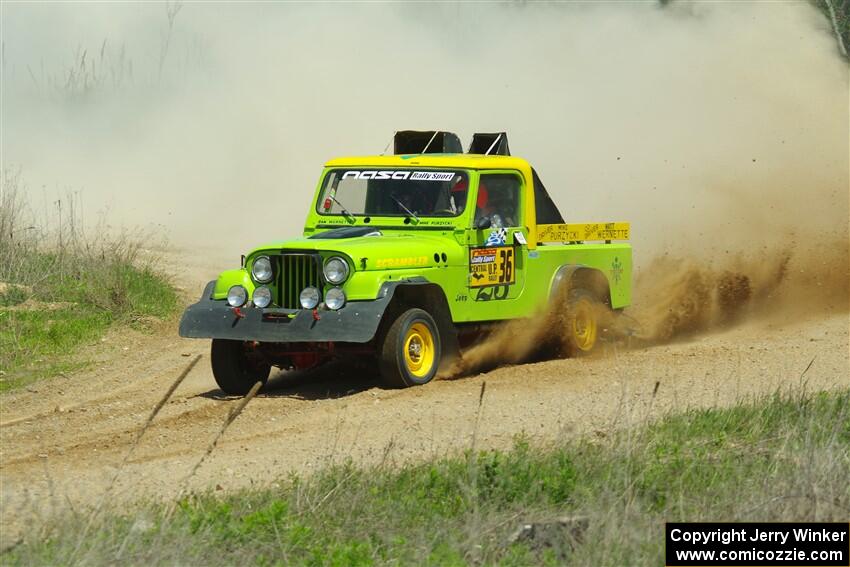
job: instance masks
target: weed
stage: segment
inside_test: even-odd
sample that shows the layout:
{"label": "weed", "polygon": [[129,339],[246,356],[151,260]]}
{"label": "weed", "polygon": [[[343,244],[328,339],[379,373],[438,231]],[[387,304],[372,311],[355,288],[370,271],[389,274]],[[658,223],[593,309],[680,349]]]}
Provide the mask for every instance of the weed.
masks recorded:
{"label": "weed", "polygon": [[[479,451],[395,469],[386,465],[365,469],[349,463],[328,468],[308,478],[291,477],[274,488],[245,489],[223,497],[208,492],[183,497],[175,505],[140,503],[134,510],[113,510],[98,521],[76,557],[84,564],[112,564],[119,559],[136,564],[165,563],[195,564],[322,565],[420,564],[433,565],[495,564],[510,565],[547,564],[662,564],[664,521],[844,521],[850,499],[850,390],[812,395],[782,394],[726,409],[696,410],[673,416],[639,430],[612,434],[604,443],[585,439],[536,448],[520,437],[510,451]],[[42,537],[34,537],[0,557],[2,564],[59,564],[79,542],[80,526],[67,518],[56,518]],[[523,521],[578,515],[589,519],[581,539],[564,538],[548,546],[511,540],[510,534]],[[133,529],[142,522],[151,526],[146,530]]]}
{"label": "weed", "polygon": [[74,197],[57,201],[54,218],[38,223],[24,196],[20,171],[4,170],[0,195],[0,368],[4,373],[0,386],[0,392],[59,372],[69,364],[68,354],[100,337],[110,325],[116,323],[136,325],[150,318],[166,318],[177,309],[178,298],[168,279],[156,270],[152,260],[143,261],[140,254],[147,235],[130,232],[112,233],[104,227],[98,227],[96,238],[87,238]]}

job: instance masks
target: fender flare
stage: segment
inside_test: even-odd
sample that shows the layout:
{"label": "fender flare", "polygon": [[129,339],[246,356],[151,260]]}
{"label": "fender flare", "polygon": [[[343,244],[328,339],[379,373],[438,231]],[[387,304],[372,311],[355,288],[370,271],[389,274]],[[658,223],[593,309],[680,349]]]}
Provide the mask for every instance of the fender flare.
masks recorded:
{"label": "fender flare", "polygon": [[[549,302],[551,306],[557,299],[557,295],[562,286],[573,281],[578,277],[588,277],[592,283],[597,289],[592,291],[596,291],[601,295],[600,299],[610,305],[611,301],[610,283],[606,275],[601,270],[582,264],[565,264],[558,269],[552,279],[549,291]],[[604,290],[601,289],[604,281]]]}
{"label": "fender flare", "polygon": [[441,286],[422,277],[416,277],[408,279],[384,283],[379,291],[378,298],[389,297],[390,301],[382,316],[375,338],[379,340],[382,334],[402,311],[407,308],[420,308],[425,310],[434,318],[439,330],[442,344],[442,358],[444,363],[458,357],[460,351],[457,333],[445,293]]}

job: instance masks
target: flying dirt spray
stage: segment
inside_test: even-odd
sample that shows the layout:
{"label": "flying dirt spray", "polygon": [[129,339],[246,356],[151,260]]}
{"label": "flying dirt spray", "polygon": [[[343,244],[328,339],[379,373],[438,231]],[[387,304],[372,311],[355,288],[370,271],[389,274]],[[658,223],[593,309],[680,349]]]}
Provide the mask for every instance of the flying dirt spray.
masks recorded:
{"label": "flying dirt spray", "polygon": [[634,312],[648,341],[659,341],[728,324],[744,317],[848,309],[848,66],[838,54],[828,18],[807,3],[684,3],[654,4],[264,4],[245,6],[188,3],[176,12],[161,4],[3,5],[3,166],[21,167],[34,205],[49,204],[58,191],[79,190],[89,219],[105,207],[113,225],[144,224],[167,233],[186,258],[210,257],[210,271],[230,267],[252,245],[297,235],[322,163],[333,155],[379,153],[395,129],[440,127],[466,136],[475,131],[508,131],[515,152],[532,160],[568,220],[577,222],[616,218],[632,222],[638,276]]}

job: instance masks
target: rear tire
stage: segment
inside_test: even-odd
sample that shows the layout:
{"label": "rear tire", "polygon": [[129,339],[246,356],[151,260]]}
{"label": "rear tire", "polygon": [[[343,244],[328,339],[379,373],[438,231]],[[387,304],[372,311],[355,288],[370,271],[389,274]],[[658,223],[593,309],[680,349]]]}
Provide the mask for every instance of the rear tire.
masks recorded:
{"label": "rear tire", "polygon": [[436,374],[441,360],[441,340],[437,325],[432,316],[422,309],[414,308],[405,311],[392,323],[379,346],[379,367],[382,380],[388,387],[401,388],[425,384],[431,381]]}
{"label": "rear tire", "polygon": [[250,353],[246,347],[246,343],[242,341],[219,339],[213,339],[211,349],[211,364],[214,377],[220,389],[229,395],[246,395],[256,382],[266,383],[270,374],[271,366],[265,362],[256,354]]}
{"label": "rear tire", "polygon": [[606,304],[590,291],[581,288],[577,288],[569,291],[566,303],[564,317],[564,334],[563,347],[568,357],[576,357],[589,355],[598,349],[600,335],[608,323],[610,311]]}

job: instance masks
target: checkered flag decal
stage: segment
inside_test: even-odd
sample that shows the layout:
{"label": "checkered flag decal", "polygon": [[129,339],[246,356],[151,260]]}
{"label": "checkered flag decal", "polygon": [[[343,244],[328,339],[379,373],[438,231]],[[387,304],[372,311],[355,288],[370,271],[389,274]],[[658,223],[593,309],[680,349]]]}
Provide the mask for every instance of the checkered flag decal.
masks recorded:
{"label": "checkered flag decal", "polygon": [[489,246],[503,245],[506,243],[507,233],[507,229],[503,228],[494,229],[490,234],[485,244]]}

